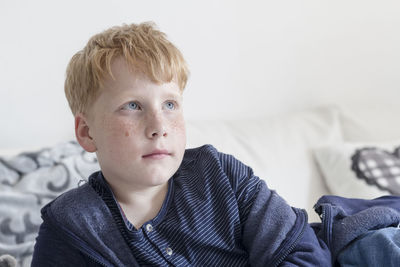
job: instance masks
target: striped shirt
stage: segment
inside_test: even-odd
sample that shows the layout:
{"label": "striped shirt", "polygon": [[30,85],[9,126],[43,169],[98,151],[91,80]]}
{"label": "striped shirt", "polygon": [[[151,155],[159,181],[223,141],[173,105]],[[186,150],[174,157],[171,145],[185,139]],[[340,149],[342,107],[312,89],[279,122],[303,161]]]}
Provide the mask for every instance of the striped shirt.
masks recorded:
{"label": "striped shirt", "polygon": [[186,150],[181,166],[169,182],[167,194],[161,209],[156,217],[146,223],[139,229],[135,229],[123,214],[110,188],[102,175],[97,175],[97,179],[91,179],[91,185],[99,194],[109,208],[114,219],[139,264],[151,266],[249,266],[249,253],[243,244],[243,229],[255,198],[262,184],[260,179],[252,174],[252,170],[231,156],[217,152],[212,146],[207,145],[199,148]]}

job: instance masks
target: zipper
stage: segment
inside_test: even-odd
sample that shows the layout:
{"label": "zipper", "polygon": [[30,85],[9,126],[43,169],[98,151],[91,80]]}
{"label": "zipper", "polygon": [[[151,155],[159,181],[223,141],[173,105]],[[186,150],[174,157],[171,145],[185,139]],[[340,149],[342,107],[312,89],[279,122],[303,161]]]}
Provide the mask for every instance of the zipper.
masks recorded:
{"label": "zipper", "polygon": [[[291,253],[298,243],[299,241],[303,236],[307,225],[308,217],[307,213],[303,210],[294,209],[296,214],[298,215],[298,220],[300,220],[299,224],[303,225],[302,226],[301,229],[299,233],[291,244],[277,259],[272,262],[271,266],[277,266],[282,263],[285,258]],[[295,225],[296,226],[297,222]]]}
{"label": "zipper", "polygon": [[[60,234],[60,229],[64,238],[74,247],[83,253],[89,258],[93,261],[102,266],[108,267],[113,265],[107,261],[85,243],[79,239],[74,235],[66,230],[61,226],[56,229],[56,224],[55,219],[50,216],[46,215],[45,217],[49,220],[49,224],[52,229],[57,233]],[[46,213],[51,212],[50,210],[46,210]]]}
{"label": "zipper", "polygon": [[324,231],[325,239],[329,248],[331,248],[331,210],[328,206],[324,205],[322,207],[322,219]]}
{"label": "zipper", "polygon": [[323,241],[327,244],[330,249],[331,247],[331,227],[332,223],[331,216],[331,207],[325,204],[319,204],[319,205],[315,207],[315,210],[320,216],[322,227]]}

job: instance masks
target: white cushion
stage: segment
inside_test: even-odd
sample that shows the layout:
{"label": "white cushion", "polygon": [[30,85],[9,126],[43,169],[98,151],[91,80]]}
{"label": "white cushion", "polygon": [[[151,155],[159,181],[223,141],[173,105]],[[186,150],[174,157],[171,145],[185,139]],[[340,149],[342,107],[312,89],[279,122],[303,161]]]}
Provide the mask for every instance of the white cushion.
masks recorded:
{"label": "white cushion", "polygon": [[342,143],[342,136],[339,121],[338,111],[334,108],[317,108],[312,110],[257,119],[222,121],[191,121],[187,122],[188,147],[195,147],[208,143],[213,145],[222,152],[231,154],[253,168],[256,175],[265,180],[270,188],[275,189],[293,206],[304,208],[314,213],[311,209],[317,198],[326,193],[322,180],[311,154],[311,149],[324,145]]}

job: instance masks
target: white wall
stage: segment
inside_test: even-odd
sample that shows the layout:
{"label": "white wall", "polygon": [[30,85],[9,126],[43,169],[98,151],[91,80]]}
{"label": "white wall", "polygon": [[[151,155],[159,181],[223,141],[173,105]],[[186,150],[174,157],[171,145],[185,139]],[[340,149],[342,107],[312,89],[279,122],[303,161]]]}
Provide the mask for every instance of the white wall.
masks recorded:
{"label": "white wall", "polygon": [[0,1],[0,149],[13,149],[51,145],[72,136],[73,120],[63,93],[63,83],[65,68],[71,56],[84,46],[90,36],[111,26],[130,22],[154,21],[182,51],[188,61],[192,73],[185,94],[185,112],[187,118],[250,117],[302,109],[322,104],[386,106],[396,105],[400,98],[399,88],[400,80],[400,1],[337,0],[333,1],[253,1],[228,0],[178,1],[112,1],[98,0],[28,1]]}

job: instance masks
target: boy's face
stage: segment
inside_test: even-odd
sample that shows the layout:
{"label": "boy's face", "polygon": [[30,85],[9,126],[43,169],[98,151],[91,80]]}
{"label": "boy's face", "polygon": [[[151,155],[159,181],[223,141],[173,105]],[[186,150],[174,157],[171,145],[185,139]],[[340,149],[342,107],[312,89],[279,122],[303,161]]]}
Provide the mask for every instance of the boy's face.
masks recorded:
{"label": "boy's face", "polygon": [[[133,187],[138,190],[144,189],[165,184],[176,171],[181,163],[185,149],[186,137],[182,105],[182,95],[178,85],[174,82],[159,84],[154,83],[142,74],[131,70],[122,58],[118,58],[113,61],[111,68],[115,81],[110,77],[106,79],[99,95],[85,118],[76,116],[76,129],[78,140],[87,151],[96,152],[103,173],[110,185]],[[88,136],[81,142],[79,135],[84,136],[86,131]]]}

